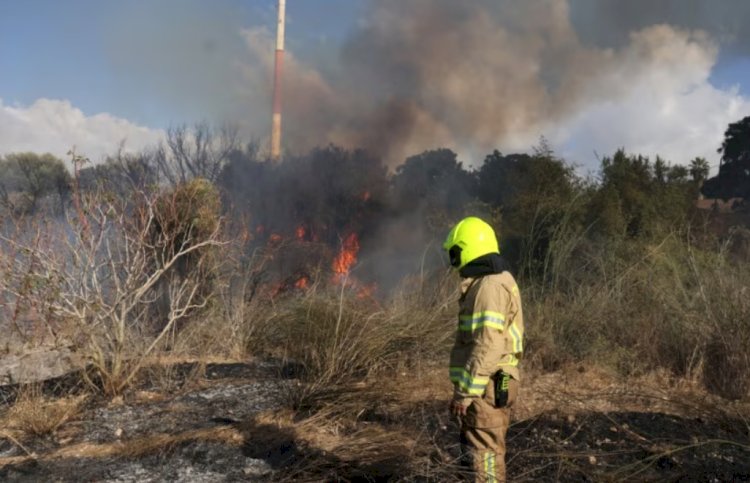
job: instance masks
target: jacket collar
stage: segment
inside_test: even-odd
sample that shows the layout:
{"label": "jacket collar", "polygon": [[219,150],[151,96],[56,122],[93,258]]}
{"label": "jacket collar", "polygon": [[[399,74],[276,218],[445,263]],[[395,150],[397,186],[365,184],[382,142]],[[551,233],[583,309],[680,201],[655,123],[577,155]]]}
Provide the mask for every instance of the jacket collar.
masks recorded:
{"label": "jacket collar", "polygon": [[497,253],[489,253],[491,254],[484,255],[470,262],[465,266],[459,270],[460,276],[465,279],[481,277],[492,274],[501,273],[505,271],[509,271],[509,267],[506,261]]}

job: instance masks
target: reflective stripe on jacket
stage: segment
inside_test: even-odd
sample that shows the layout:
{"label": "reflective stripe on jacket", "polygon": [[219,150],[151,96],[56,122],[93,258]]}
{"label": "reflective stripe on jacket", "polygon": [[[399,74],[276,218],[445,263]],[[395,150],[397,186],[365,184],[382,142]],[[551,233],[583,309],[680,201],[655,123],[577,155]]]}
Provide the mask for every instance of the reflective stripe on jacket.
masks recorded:
{"label": "reflective stripe on jacket", "polygon": [[462,294],[459,305],[458,327],[456,339],[450,358],[450,377],[457,395],[461,397],[481,397],[492,376],[500,369],[509,374],[516,380],[520,380],[520,374],[517,366],[523,350],[523,341],[524,329],[520,293],[514,278],[508,271],[481,277],[464,279],[461,288]]}

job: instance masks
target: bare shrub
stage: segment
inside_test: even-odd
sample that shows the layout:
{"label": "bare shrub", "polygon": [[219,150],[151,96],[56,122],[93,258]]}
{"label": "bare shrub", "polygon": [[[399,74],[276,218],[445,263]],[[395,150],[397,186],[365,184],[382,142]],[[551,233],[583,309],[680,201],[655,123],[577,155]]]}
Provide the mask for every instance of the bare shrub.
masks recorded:
{"label": "bare shrub", "polygon": [[187,182],[195,178],[203,178],[213,182],[217,179],[221,170],[232,152],[239,148],[240,144],[236,127],[226,125],[214,130],[207,123],[200,123],[190,128],[184,125],[168,129],[166,144],[160,145],[153,155],[152,160],[157,170],[163,179],[174,186]]}
{"label": "bare shrub", "polygon": [[[50,314],[73,335],[73,343],[93,371],[89,382],[109,394],[117,394],[130,384],[148,356],[174,331],[176,324],[207,304],[211,293],[204,292],[202,277],[211,261],[209,248],[221,246],[217,220],[207,224],[188,209],[192,217],[179,225],[160,223],[159,215],[165,213],[164,203],[180,201],[180,197],[157,198],[140,192],[137,203],[128,204],[102,196],[82,196],[80,213],[85,214],[85,220],[70,219],[68,223],[40,223],[37,237],[31,239],[2,237],[12,257],[3,257],[3,266],[7,270],[0,284],[4,298],[12,303],[24,300]],[[162,294],[167,301],[167,308],[155,334],[148,331],[153,313],[153,305]]]}
{"label": "bare shrub", "polygon": [[[244,229],[234,236],[229,243],[223,245],[220,254],[216,256],[215,270],[211,271],[211,302],[192,323],[185,325],[171,347],[171,353],[189,358],[228,358],[234,360],[242,359],[249,355],[256,356],[277,355],[278,338],[270,337],[276,330],[270,322],[276,317],[280,309],[277,303],[290,295],[299,295],[298,289],[287,293],[281,291],[272,274],[272,264],[286,253],[287,246],[283,243],[263,246],[253,246],[253,240]],[[315,290],[319,284],[311,281],[311,290]]]}

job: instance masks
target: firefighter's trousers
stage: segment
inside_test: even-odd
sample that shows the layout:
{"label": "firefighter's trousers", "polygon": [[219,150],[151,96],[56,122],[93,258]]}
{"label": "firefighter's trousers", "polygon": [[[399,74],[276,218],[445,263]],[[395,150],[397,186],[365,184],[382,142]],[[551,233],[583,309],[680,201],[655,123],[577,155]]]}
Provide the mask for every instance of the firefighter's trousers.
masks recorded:
{"label": "firefighter's trousers", "polygon": [[506,407],[498,408],[490,403],[491,399],[486,396],[472,403],[468,410],[460,429],[460,439],[462,455],[462,464],[470,469],[473,481],[484,483],[501,483],[506,481],[505,455],[506,451],[505,438],[510,422],[510,408],[517,397],[518,389],[518,381],[510,380],[510,395]]}

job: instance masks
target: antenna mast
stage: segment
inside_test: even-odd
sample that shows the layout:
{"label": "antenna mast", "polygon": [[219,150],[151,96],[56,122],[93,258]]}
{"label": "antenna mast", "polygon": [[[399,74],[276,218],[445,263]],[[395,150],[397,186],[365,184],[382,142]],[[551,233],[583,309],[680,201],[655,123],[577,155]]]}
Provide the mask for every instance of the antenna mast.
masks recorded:
{"label": "antenna mast", "polygon": [[273,110],[272,121],[271,144],[271,159],[276,160],[280,159],[281,149],[282,104],[282,80],[284,49],[285,23],[285,8],[286,0],[278,0],[278,14],[277,35],[275,55],[274,85],[273,88]]}

